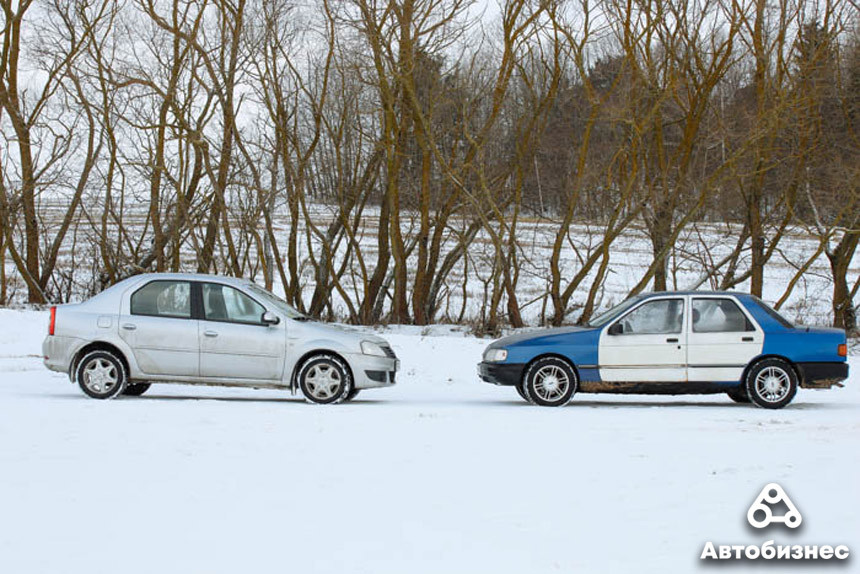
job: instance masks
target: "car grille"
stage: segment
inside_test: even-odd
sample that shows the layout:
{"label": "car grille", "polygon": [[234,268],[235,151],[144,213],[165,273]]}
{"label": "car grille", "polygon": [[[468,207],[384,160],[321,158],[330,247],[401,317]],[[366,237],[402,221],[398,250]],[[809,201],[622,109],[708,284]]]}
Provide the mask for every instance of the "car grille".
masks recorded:
{"label": "car grille", "polygon": [[384,345],[380,345],[380,346],[385,353],[388,358],[396,359],[396,356],[393,350],[389,345],[383,344]]}

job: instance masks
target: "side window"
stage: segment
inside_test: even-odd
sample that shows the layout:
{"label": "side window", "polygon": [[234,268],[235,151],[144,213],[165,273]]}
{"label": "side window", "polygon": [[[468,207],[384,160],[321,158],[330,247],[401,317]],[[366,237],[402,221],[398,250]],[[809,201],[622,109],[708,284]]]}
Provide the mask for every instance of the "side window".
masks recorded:
{"label": "side window", "polygon": [[683,299],[663,299],[645,303],[628,314],[619,321],[623,328],[621,334],[670,334],[681,333],[683,325],[683,317],[684,303]]}
{"label": "side window", "polygon": [[264,307],[237,289],[224,285],[209,283],[203,283],[202,290],[205,319],[213,321],[220,321],[242,323],[261,324],[262,315],[265,311]]}
{"label": "side window", "polygon": [[131,314],[136,315],[143,315],[182,318],[191,318],[191,308],[190,284],[187,282],[158,280],[148,283],[131,295]]}
{"label": "side window", "polygon": [[755,329],[751,322],[733,300],[720,298],[694,298],[692,304],[692,332],[705,333],[738,332],[754,331]]}

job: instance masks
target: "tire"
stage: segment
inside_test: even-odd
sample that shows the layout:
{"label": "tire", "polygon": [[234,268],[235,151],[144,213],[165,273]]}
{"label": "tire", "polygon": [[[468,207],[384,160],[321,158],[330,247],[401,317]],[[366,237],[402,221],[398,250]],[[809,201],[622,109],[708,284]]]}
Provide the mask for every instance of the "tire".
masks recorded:
{"label": "tire", "polygon": [[347,398],[354,387],[350,370],[344,361],[335,354],[320,354],[312,357],[303,363],[297,375],[298,382],[306,400],[316,404],[332,404],[337,403]]}
{"label": "tire", "polygon": [[518,395],[523,399],[527,401],[529,400],[527,395],[524,390],[523,385],[519,384],[515,386]]}
{"label": "tire", "polygon": [[743,404],[747,404],[751,402],[746,390],[746,386],[742,386],[731,390],[726,393],[731,400],[737,403]]}
{"label": "tire", "polygon": [[524,392],[527,396],[527,400],[539,406],[561,406],[567,403],[576,392],[578,385],[578,379],[572,365],[566,361],[557,357],[543,357],[530,364],[523,377]]}
{"label": "tire", "polygon": [[141,396],[150,388],[151,384],[149,383],[129,383],[126,387],[122,394],[126,396]]}
{"label": "tire", "polygon": [[91,398],[102,399],[112,399],[123,393],[127,384],[127,374],[122,360],[112,352],[105,350],[97,350],[86,354],[78,363],[75,370],[75,379],[82,391]]}
{"label": "tire", "polygon": [[343,401],[351,401],[359,394],[360,390],[356,388],[352,388],[345,397]]}
{"label": "tire", "polygon": [[780,409],[790,403],[796,394],[798,386],[798,378],[792,366],[782,359],[773,358],[763,360],[754,364],[747,374],[745,381],[745,388],[751,402],[760,407],[768,409]]}
{"label": "tire", "polygon": [[522,399],[531,404],[534,404],[529,396],[525,387],[522,382],[515,386],[517,393]]}

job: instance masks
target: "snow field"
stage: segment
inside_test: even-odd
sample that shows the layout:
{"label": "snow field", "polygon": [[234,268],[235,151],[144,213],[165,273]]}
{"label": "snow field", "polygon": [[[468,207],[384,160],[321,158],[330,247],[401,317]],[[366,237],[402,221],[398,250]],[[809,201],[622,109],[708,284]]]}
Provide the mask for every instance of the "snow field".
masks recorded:
{"label": "snow field", "polygon": [[[379,332],[390,340],[403,365],[396,388],[363,392],[354,403],[319,408],[285,392],[160,385],[142,397],[103,402],[88,399],[62,375],[45,370],[38,356],[47,321],[46,312],[0,310],[0,573],[105,573],[365,572],[369,573],[684,572],[698,570],[703,543],[845,544],[859,552],[860,460],[860,359],[851,357],[853,373],[845,388],[826,391],[801,390],[791,407],[773,412],[733,403],[725,396],[649,397],[580,394],[564,409],[529,407],[512,390],[478,382],[474,368],[487,341],[467,336],[456,328],[390,328]],[[755,532],[746,523],[746,510],[765,483],[780,482],[804,517],[798,533],[779,526]]]}

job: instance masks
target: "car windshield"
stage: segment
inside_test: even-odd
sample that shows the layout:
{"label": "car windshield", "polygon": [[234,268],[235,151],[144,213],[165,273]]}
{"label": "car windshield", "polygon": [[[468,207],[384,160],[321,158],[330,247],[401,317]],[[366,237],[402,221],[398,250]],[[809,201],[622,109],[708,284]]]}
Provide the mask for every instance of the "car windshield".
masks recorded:
{"label": "car windshield", "polygon": [[637,295],[613,307],[607,311],[601,314],[589,321],[588,326],[593,327],[601,327],[622,314],[638,302],[642,300],[643,295]]}
{"label": "car windshield", "polygon": [[285,314],[288,318],[300,321],[309,321],[310,318],[296,310],[283,300],[274,294],[262,288],[255,284],[247,284],[247,288],[253,293],[264,299],[269,303]]}

